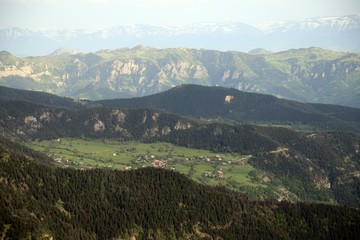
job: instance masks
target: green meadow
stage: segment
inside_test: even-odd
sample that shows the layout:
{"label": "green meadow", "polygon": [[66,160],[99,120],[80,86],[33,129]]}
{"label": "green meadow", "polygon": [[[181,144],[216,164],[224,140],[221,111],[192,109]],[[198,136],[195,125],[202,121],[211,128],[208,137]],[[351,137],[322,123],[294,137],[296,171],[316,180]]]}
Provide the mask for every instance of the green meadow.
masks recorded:
{"label": "green meadow", "polygon": [[145,167],[160,167],[153,164],[158,160],[163,164],[161,167],[182,173],[197,181],[211,185],[228,185],[231,181],[231,185],[254,187],[262,185],[252,179],[248,174],[255,169],[247,163],[251,156],[246,156],[233,153],[216,153],[206,150],[176,146],[172,144],[163,142],[151,143],[142,143],[134,141],[120,141],[109,139],[83,139],[64,138],[48,141],[34,141],[27,144],[30,148],[46,154],[54,159],[61,167],[70,167],[87,169],[96,168],[106,168],[122,170],[127,170]]}

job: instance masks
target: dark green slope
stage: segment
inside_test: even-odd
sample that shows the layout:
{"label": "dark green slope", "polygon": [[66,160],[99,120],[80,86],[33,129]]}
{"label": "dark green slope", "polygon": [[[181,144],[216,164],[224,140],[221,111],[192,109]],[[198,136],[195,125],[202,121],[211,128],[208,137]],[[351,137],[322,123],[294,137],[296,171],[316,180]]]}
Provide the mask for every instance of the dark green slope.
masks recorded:
{"label": "dark green slope", "polygon": [[319,104],[308,104],[282,99],[269,95],[242,92],[235,89],[219,87],[208,87],[197,85],[183,85],[161,93],[139,98],[105,100],[93,102],[89,101],[77,101],[67,98],[60,97],[51,94],[0,87],[0,99],[6,101],[24,101],[50,107],[56,107],[72,109],[79,109],[103,106],[106,107],[134,109],[140,108],[155,109],[195,118],[224,120],[245,123],[259,123],[293,125],[306,125],[323,130],[342,130],[354,132],[358,132],[360,128],[360,109],[333,105]]}
{"label": "dark green slope", "polygon": [[221,188],[213,188],[198,184],[175,172],[150,168],[124,172],[109,170],[80,170],[52,168],[24,157],[24,149],[21,150],[7,140],[1,139],[0,150],[0,232],[3,239],[128,239],[135,237],[139,239],[356,239],[360,225],[360,210],[344,207],[319,204],[299,203],[252,202],[237,193]]}
{"label": "dark green slope", "polygon": [[[209,123],[188,118],[178,115],[150,109],[133,109],[125,110],[117,108],[97,108],[78,110],[56,108],[19,101],[0,101],[0,116],[2,120],[0,123],[0,128],[2,135],[9,136],[16,139],[28,140],[35,139],[51,139],[61,137],[81,137],[102,138],[107,137],[128,140],[155,141],[165,141],[186,146],[194,146],[198,148],[225,150],[223,149],[229,149],[233,151],[239,151],[248,152],[263,149],[269,151],[277,147],[277,144],[270,137],[259,134],[257,130],[249,125],[244,125],[234,126],[223,124]],[[214,133],[219,131],[219,135]]]}
{"label": "dark green slope", "polygon": [[242,92],[234,89],[219,87],[208,87],[197,85],[183,85],[161,93],[140,98],[124,99],[104,100],[95,102],[107,107],[114,107],[134,109],[137,108],[147,108],[160,109],[165,111],[187,116],[198,118],[205,118],[231,120],[241,122],[262,122],[284,124],[302,124],[309,125],[328,130],[334,129],[339,130],[358,131],[360,124],[360,109],[332,105],[318,104],[308,104],[282,99],[269,95]]}
{"label": "dark green slope", "polygon": [[28,102],[54,107],[58,107],[78,109],[82,108],[85,102],[81,103],[80,101],[76,101],[72,99],[63,97],[55,96],[57,95],[47,93],[31,91],[17,89],[0,86],[0,100],[4,100],[27,101]]}

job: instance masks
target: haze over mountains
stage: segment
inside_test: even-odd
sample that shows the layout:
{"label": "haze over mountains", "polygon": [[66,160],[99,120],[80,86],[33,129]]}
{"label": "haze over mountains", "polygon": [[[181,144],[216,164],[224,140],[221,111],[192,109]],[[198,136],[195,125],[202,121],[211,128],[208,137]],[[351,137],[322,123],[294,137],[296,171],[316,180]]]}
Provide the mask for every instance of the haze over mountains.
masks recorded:
{"label": "haze over mountains", "polygon": [[76,29],[50,29],[46,30],[24,29],[14,27],[0,30],[0,43],[2,50],[9,51],[18,56],[35,56],[48,54],[60,47],[86,52],[93,52],[102,49],[114,49],[122,47],[130,47],[140,44],[161,48],[179,47],[212,49],[225,51],[230,50],[247,52],[255,48],[264,48],[270,51],[282,51],[292,48],[320,47],[339,51],[354,52],[360,52],[360,15],[349,15],[351,16],[310,18],[300,22],[287,21],[267,23],[257,26],[253,26],[238,22],[212,23],[200,23],[179,27],[148,25],[117,26],[110,28],[98,30]]}

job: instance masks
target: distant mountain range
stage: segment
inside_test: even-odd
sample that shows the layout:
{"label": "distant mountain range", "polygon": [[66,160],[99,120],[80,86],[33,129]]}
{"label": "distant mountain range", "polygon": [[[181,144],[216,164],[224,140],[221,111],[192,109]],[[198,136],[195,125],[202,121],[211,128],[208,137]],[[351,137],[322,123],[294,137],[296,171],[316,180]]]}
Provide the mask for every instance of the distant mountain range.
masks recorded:
{"label": "distant mountain range", "polygon": [[213,49],[225,51],[229,50],[242,51],[246,52],[259,47],[274,51],[281,51],[293,48],[299,48],[318,47],[347,52],[354,51],[358,52],[360,48],[360,14],[340,17],[326,17],[312,18],[297,22],[289,21],[267,23],[255,27],[240,22],[206,23],[194,24],[182,27],[143,25],[120,26],[99,30],[75,29],[71,30],[57,29],[39,30],[15,28],[0,29],[0,50],[9,51],[19,56],[35,56],[48,54],[56,49],[61,47],[78,50],[84,52],[93,52],[102,49],[111,49],[125,47],[130,47],[141,44],[162,48],[180,47]]}
{"label": "distant mountain range", "polygon": [[182,84],[194,84],[212,86],[221,86],[251,92],[270,94],[283,98],[306,102],[334,104],[360,108],[360,54],[335,52],[318,48],[296,49],[271,54],[263,49],[256,49],[249,54],[238,52],[225,52],[210,50],[199,50],[182,48],[164,49],[158,49],[139,45],[133,49],[126,48],[114,50],[105,50],[86,54],[60,49],[50,55],[39,57],[18,58],[7,52],[0,52],[0,85],[14,88],[41,91],[47,92],[74,98],[85,98],[94,100],[118,98],[127,98],[154,94]]}

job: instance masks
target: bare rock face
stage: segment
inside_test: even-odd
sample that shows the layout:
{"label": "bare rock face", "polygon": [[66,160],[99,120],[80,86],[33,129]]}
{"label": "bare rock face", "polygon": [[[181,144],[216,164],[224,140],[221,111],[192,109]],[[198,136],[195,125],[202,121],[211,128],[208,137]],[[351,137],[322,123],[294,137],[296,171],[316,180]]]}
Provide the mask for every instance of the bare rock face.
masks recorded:
{"label": "bare rock face", "polygon": [[150,137],[154,137],[158,135],[159,129],[158,127],[155,127],[148,129],[144,132],[143,137],[146,138]]}
{"label": "bare rock face", "polygon": [[162,132],[161,130],[162,135],[167,135],[171,133],[171,131],[170,127],[166,126],[164,128],[163,126]]}
{"label": "bare rock face", "polygon": [[329,189],[331,188],[331,184],[330,182],[327,178],[323,177],[324,178],[321,178],[316,181],[315,181],[314,185],[315,183],[315,188],[318,189]]}
{"label": "bare rock face", "polygon": [[34,116],[27,116],[24,118],[24,122],[25,124],[23,128],[25,132],[34,133],[38,131],[42,126],[41,122],[39,122],[37,118]]}
{"label": "bare rock face", "polygon": [[105,124],[100,120],[96,120],[95,124],[94,124],[93,128],[95,132],[103,132],[106,128],[105,129]]}
{"label": "bare rock face", "polygon": [[225,103],[230,104],[231,102],[234,98],[234,96],[228,95],[225,97]]}
{"label": "bare rock face", "polygon": [[159,118],[160,116],[160,114],[158,113],[154,113],[152,117],[152,120],[156,122]]}
{"label": "bare rock face", "polygon": [[110,78],[115,78],[120,75],[129,75],[142,74],[145,70],[146,72],[146,66],[138,64],[134,60],[130,59],[126,61],[116,60],[114,60],[111,65],[111,73]]}
{"label": "bare rock face", "polygon": [[163,65],[162,69],[166,75],[167,76],[173,79],[201,79],[208,78],[209,76],[207,70],[203,65],[191,63],[192,62],[179,61],[181,62],[173,63],[167,63],[164,67]]}
{"label": "bare rock face", "polygon": [[36,117],[32,116],[27,116],[26,118],[25,116],[24,123],[27,125],[34,128],[39,128],[41,127],[41,123],[39,122],[38,121]]}
{"label": "bare rock face", "polygon": [[188,129],[192,127],[190,123],[184,123],[180,121],[178,121],[176,125],[174,127],[175,130],[184,130]]}
{"label": "bare rock face", "polygon": [[37,122],[37,118],[33,116],[27,116],[26,118],[25,116],[24,123],[27,124],[36,124]]}
{"label": "bare rock face", "polygon": [[40,121],[50,122],[51,120],[51,116],[50,112],[42,112],[44,113],[40,116],[39,120],[40,118]]}
{"label": "bare rock face", "polygon": [[114,109],[113,111],[112,109],[111,116],[116,117],[118,123],[123,124],[125,122],[126,114],[124,112],[117,109]]}

